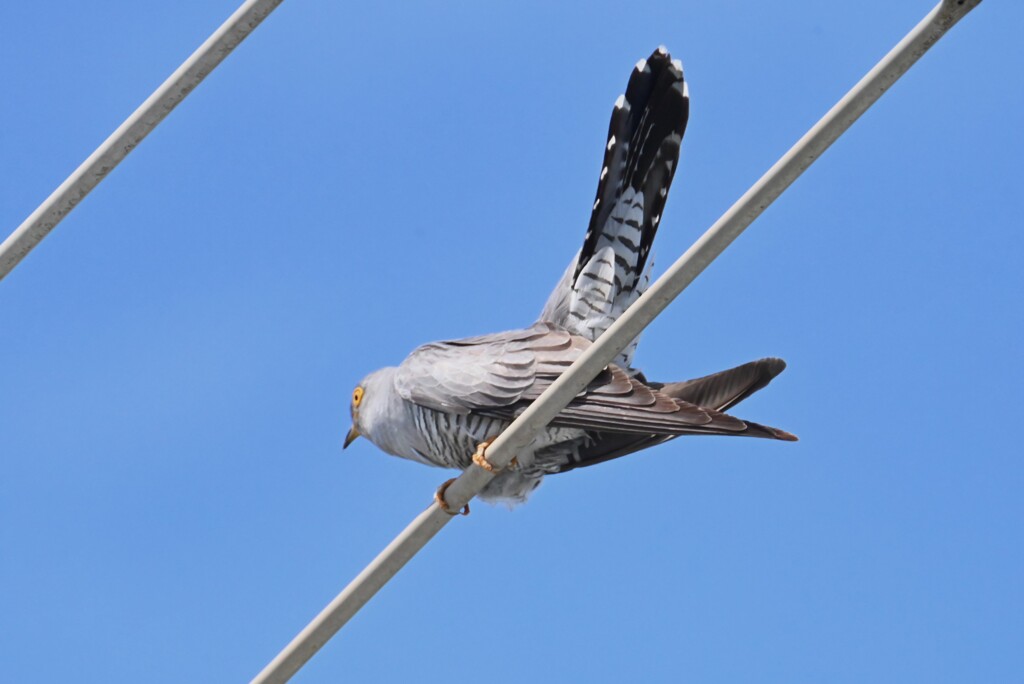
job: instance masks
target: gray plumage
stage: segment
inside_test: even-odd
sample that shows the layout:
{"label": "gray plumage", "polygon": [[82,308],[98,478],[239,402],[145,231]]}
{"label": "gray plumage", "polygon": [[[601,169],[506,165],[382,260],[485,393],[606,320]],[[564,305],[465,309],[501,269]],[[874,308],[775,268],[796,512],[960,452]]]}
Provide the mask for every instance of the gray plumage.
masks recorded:
{"label": "gray plumage", "polygon": [[[366,377],[355,391],[352,406],[353,428],[345,442],[364,435],[387,453],[431,465],[462,469],[469,467],[477,444],[493,439],[533,401],[646,289],[650,279],[650,251],[676,166],[688,114],[688,95],[680,63],[661,48],[635,66],[625,94],[615,102],[595,203],[584,244],[550,296],[537,323],[528,328],[458,340],[432,343],[418,348],[397,367],[380,369]],[[729,416],[724,411],[769,383],[786,365],[779,359],[764,359],[706,377],[679,383],[650,383],[632,365],[635,340],[518,455],[515,465],[495,477],[479,496],[488,501],[522,502],[545,476],[609,460],[688,434],[739,435],[795,441],[790,433]]]}

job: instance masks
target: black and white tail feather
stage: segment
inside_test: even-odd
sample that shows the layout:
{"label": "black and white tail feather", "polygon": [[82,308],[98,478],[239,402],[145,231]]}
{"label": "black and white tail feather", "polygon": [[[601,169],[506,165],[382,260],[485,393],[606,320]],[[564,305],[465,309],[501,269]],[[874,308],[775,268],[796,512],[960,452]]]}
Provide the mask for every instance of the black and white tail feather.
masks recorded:
{"label": "black and white tail feather", "polygon": [[[681,62],[672,59],[665,47],[659,47],[648,59],[639,61],[633,69],[625,93],[615,101],[596,196],[583,246],[550,296],[540,318],[587,339],[596,340],[649,286],[652,262],[650,251],[665,205],[678,160],[689,111],[689,98]],[[629,369],[637,343],[635,339],[615,361],[621,367]]]}

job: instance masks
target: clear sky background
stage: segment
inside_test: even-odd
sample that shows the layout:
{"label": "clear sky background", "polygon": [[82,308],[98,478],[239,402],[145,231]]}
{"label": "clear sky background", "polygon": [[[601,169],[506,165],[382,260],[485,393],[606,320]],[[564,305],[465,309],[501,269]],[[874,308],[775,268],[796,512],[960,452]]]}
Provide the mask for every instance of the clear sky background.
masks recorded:
{"label": "clear sky background", "polygon": [[[684,62],[693,103],[682,158],[655,250],[658,275],[925,13],[932,2],[364,3],[286,2],[0,285],[0,663],[7,682],[247,682],[417,513],[449,473],[384,456],[364,440],[342,453],[351,388],[370,370],[397,362],[422,342],[521,327],[532,322],[586,231],[612,105],[636,61],[662,43]],[[480,504],[451,525],[312,661],[295,681],[553,681],[1006,682],[1024,679],[1022,371],[1021,160],[1024,149],[1024,9],[1019,2],[987,0],[931,51],[645,333],[636,361],[652,378],[683,380],[771,354],[786,358],[789,370],[734,413],[798,433],[799,444],[697,437],[546,481],[528,504],[512,511]],[[44,1],[0,4],[0,229],[12,231],[236,6],[235,0],[78,3]]]}

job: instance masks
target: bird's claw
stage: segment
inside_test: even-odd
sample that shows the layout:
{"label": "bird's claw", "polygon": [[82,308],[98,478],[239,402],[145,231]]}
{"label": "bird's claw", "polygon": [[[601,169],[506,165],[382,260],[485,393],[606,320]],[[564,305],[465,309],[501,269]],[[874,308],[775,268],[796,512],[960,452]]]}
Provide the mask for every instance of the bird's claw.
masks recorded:
{"label": "bird's claw", "polygon": [[[476,451],[471,458],[474,464],[491,473],[496,473],[500,471],[486,457],[486,449],[493,443],[494,439],[490,439],[479,444]],[[506,465],[504,469],[511,468],[517,464],[517,460],[515,457]]]}
{"label": "bird's claw", "polygon": [[472,462],[483,469],[492,473],[496,472],[494,465],[487,460],[485,453],[487,448],[494,441],[493,440],[486,440],[478,444],[477,448],[472,457]]}
{"label": "bird's claw", "polygon": [[[442,510],[450,515],[468,515],[470,512],[469,503],[465,504],[461,510],[453,511],[446,501],[445,496],[446,491],[456,478],[451,478],[442,484],[435,493],[434,498],[438,505]],[[486,458],[486,450],[494,440],[490,439],[480,443],[472,457],[472,462],[481,468],[491,473],[495,474],[500,471]],[[505,468],[509,468],[517,465],[517,459],[514,457]]]}
{"label": "bird's claw", "polygon": [[435,493],[434,498],[439,507],[446,513],[453,516],[460,514],[464,516],[469,515],[470,511],[468,502],[459,510],[453,511],[446,501],[445,496],[446,491],[451,484],[455,482],[456,478],[451,478],[442,484]]}

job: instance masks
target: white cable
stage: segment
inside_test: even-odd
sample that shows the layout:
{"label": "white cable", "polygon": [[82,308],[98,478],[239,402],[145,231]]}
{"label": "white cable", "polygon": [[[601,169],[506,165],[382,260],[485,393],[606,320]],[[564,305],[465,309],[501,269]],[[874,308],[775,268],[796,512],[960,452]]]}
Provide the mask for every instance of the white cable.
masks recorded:
{"label": "white cable", "polygon": [[0,281],[96,186],[236,47],[284,0],[247,0],[138,108],[0,245]]}
{"label": "white cable", "polygon": [[[633,339],[762,212],[951,27],[982,0],[943,0],[713,225],[674,265],[498,438],[488,447],[487,458],[499,470],[524,446]],[[254,679],[253,684],[279,684],[285,682],[413,556],[452,518],[435,503],[421,514]],[[447,489],[446,502],[455,511],[475,496],[494,475],[479,467],[470,467]]]}

